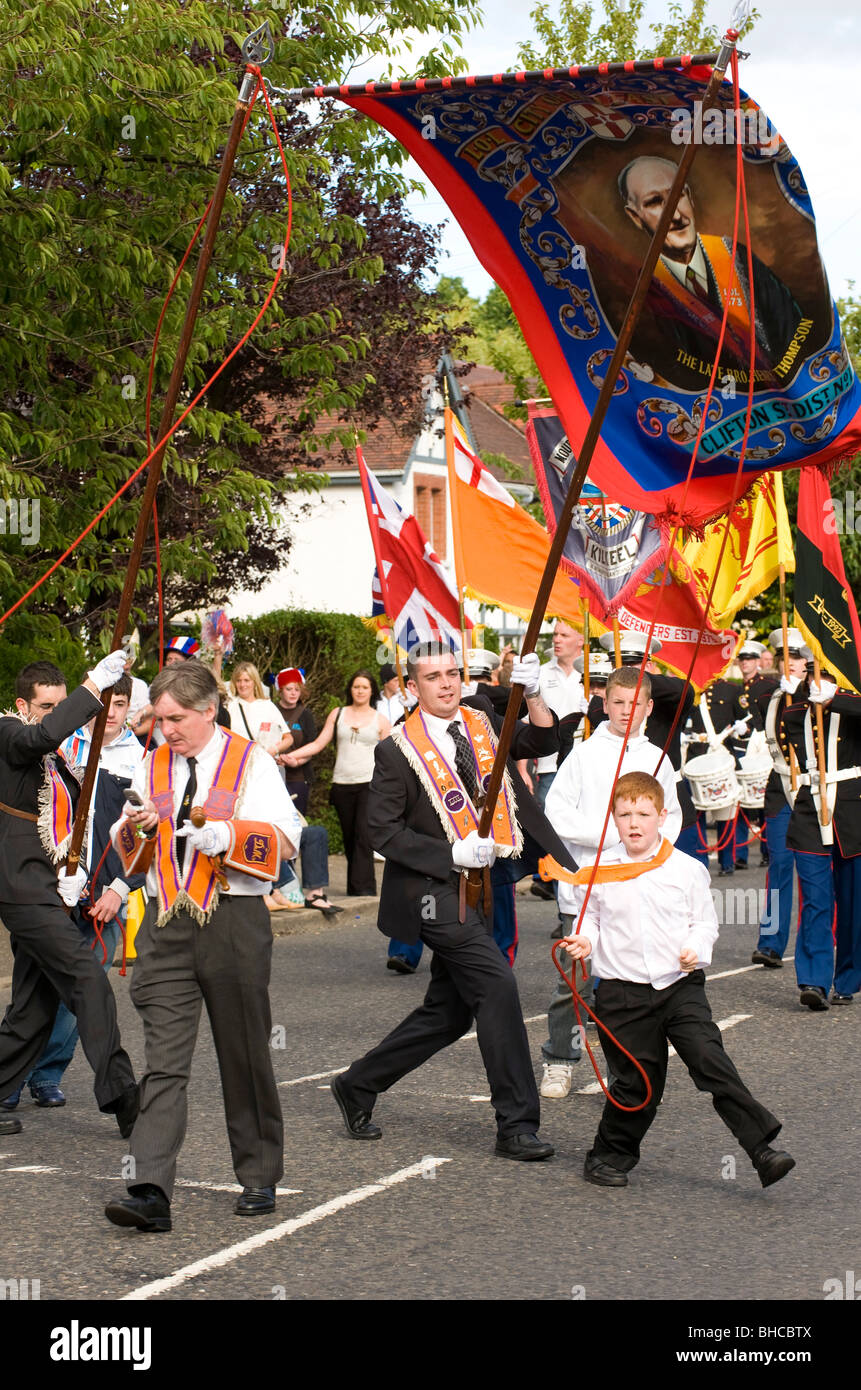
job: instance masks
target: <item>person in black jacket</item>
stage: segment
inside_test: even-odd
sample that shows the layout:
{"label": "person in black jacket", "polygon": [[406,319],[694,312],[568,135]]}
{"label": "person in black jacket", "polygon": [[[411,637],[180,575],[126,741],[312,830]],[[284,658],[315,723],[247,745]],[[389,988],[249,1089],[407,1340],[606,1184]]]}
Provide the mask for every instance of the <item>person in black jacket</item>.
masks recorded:
{"label": "person in black jacket", "polygon": [[[351,1138],[380,1139],[381,1131],[370,1117],[378,1095],[469,1030],[474,1017],[497,1119],[496,1154],[518,1160],[545,1159],[553,1154],[552,1146],[538,1139],[539,1102],[515,977],[489,933],[483,908],[459,907],[460,872],[491,867],[496,857],[516,857],[522,850],[524,832],[549,848],[543,814],[529,795],[515,806],[513,784],[507,778],[494,810],[492,838],[478,836],[476,803],[485,793],[500,721],[460,706],[461,683],[454,654],[429,643],[410,654],[408,684],[420,705],[400,729],[378,745],[368,807],[371,842],[386,859],[377,925],[384,934],[408,941],[420,939],[432,950],[431,982],[424,1001],[385,1039],[331,1084]],[[511,683],[524,686],[530,723],[517,725],[510,750],[514,760],[554,753],[558,746],[555,718],[542,699],[538,686],[539,659],[533,654],[514,664]]]}
{"label": "person in black jacket", "polygon": [[[70,877],[57,869],[67,852],[79,784],[55,753],[66,737],[101,711],[100,692],[114,685],[124,672],[125,653],[118,651],[100,661],[82,685],[67,697],[64,675],[49,662],[36,662],[25,668],[16,679],[17,716],[0,718],[0,917],[11,936],[14,955],[12,998],[0,1027],[0,1102],[8,1098],[30,1073],[49,1038],[60,1000],[75,1014],[85,1053],[95,1072],[95,1096],[101,1111],[115,1114],[123,1137],[130,1135],[138,1107],[137,1090],[129,1058],[121,1046],[114,996],[106,975],[66,911],[77,905],[87,881],[83,870]],[[0,1114],[0,1134],[18,1133],[23,1126],[15,1115]]]}

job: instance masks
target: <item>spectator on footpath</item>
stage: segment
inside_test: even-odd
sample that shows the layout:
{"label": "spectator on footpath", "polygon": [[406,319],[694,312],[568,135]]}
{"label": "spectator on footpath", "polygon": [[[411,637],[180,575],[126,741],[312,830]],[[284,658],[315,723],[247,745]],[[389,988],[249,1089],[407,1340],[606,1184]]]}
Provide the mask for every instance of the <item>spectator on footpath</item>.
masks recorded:
{"label": "spectator on footpath", "polygon": [[[645,773],[633,771],[620,778],[613,792],[614,841],[596,872],[587,904],[583,907],[590,871],[584,868],[574,877],[574,912],[582,918],[580,933],[567,940],[565,949],[574,961],[591,958],[598,983],[594,1012],[616,1041],[601,1032],[602,1046],[614,1077],[595,1139],[584,1163],[584,1178],[595,1185],[620,1188],[628,1185],[628,1174],[639,1162],[641,1142],[655,1118],[665,1088],[669,1042],[674,1046],[699,1091],[711,1092],[714,1108],[750,1158],[764,1188],[778,1181],[796,1165],[790,1154],[770,1147],[782,1127],[779,1121],[751,1095],[726,1052],[706,998],[704,967],[710,964],[718,923],[705,866],[674,848],[670,838],[661,834],[668,818],[661,782]],[[644,1081],[630,1056],[642,1064],[652,1089],[644,1106]]]}
{"label": "spectator on footpath", "polygon": [[336,810],[342,831],[347,862],[347,896],[377,896],[374,862],[367,821],[368,792],[373,772],[376,745],[391,734],[391,723],[375,708],[380,694],[375,678],[369,671],[362,669],[349,678],[343,704],[330,711],[319,737],[299,750],[285,754],[284,764],[297,769],[335,740],[336,757],[329,800]]}
{"label": "spectator on footpath", "polygon": [[[134,772],[144,756],[140,742],[126,725],[132,682],[127,672],[114,686],[93,790],[82,862],[91,881],[70,916],[100,964],[109,972],[114,957],[129,894],[144,885],[143,874],[124,876],[118,856],[110,846],[109,829],[119,815]],[[2,1104],[3,1110],[15,1110],[26,1084],[37,1106],[54,1109],[67,1103],[59,1084],[73,1056],[79,1036],[75,1015],[60,1001],[51,1035],[31,1074]],[[82,777],[89,758],[94,719],[68,737],[58,752],[71,769]],[[101,866],[96,883],[91,876]]]}
{"label": "spectator on footpath", "polygon": [[[51,1034],[60,1000],[75,1014],[87,1058],[94,1070],[96,1103],[103,1112],[115,1114],[123,1138],[130,1134],[138,1106],[138,1094],[130,1061],[121,1044],[114,995],[106,975],[66,911],[79,903],[88,877],[81,867],[71,876],[57,868],[68,853],[79,784],[57,751],[69,734],[102,712],[100,694],[124,676],[125,652],[115,651],[96,665],[82,684],[67,697],[64,675],[51,662],[37,661],[24,668],[16,679],[16,713],[0,719],[0,918],[10,935],[14,957],[11,1001],[0,1026],[0,1104],[18,1090],[37,1062]],[[17,1115],[0,1113],[0,1135],[15,1134],[23,1128]]]}
{"label": "spectator on footpath", "polygon": [[376,704],[377,710],[385,716],[392,728],[401,720],[408,707],[407,699],[402,692],[396,669],[392,664],[386,663],[380,669],[380,698]]}
{"label": "spectator on footpath", "polygon": [[[317,726],[313,714],[304,701],[305,674],[300,667],[283,668],[275,677],[276,705],[293,740],[292,750],[296,751],[314,741],[317,736]],[[306,816],[312,778],[312,767],[310,761],[297,768],[286,766],[283,753],[277,759],[293,802],[301,815]]]}
{"label": "spectator on footpath", "polygon": [[[559,769],[545,803],[547,818],[580,869],[595,861],[623,747],[622,771],[642,770],[654,775],[659,752],[641,730],[652,708],[650,676],[644,674],[635,706],[633,701],[640,673],[635,667],[619,667],[608,678],[603,700],[607,717],[586,740],[576,745]],[[559,979],[548,1009],[549,1035],[542,1048],[543,1073],[540,1091],[543,1098],[564,1099],[570,1092],[574,1066],[581,1058],[581,1043],[572,995],[566,981]],[[674,843],[681,827],[682,815],[676,792],[675,771],[665,758],[657,771],[668,811],[666,838]],[[569,881],[558,881],[558,903],[566,932],[576,920],[577,899]],[[604,839],[602,853],[620,842],[618,832],[611,816]],[[579,986],[580,995],[590,1004],[594,992],[590,977]],[[633,706],[630,734],[625,740]]]}
{"label": "spectator on footpath", "polygon": [[231,697],[227,705],[231,730],[257,743],[277,761],[278,757],[293,746],[293,737],[277,706],[267,697],[257,668],[251,662],[239,662],[234,669],[228,686]]}

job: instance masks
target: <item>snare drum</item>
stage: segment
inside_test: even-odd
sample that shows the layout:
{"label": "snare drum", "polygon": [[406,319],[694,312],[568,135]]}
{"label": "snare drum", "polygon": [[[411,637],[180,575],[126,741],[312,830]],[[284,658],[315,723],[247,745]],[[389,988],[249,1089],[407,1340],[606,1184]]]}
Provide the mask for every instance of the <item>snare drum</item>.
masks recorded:
{"label": "snare drum", "polygon": [[684,773],[690,784],[693,803],[697,810],[734,810],[739,800],[740,790],[733,759],[727,750],[721,749],[695,758],[685,764]]}

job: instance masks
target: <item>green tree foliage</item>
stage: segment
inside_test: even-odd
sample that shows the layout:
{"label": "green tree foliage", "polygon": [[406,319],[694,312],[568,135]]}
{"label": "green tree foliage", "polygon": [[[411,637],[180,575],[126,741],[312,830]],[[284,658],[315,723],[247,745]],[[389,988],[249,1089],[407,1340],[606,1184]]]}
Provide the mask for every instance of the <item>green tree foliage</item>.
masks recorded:
{"label": "green tree foliage", "polygon": [[[276,38],[275,60],[265,71],[275,88],[348,80],[355,65],[371,63],[374,76],[392,75],[392,55],[434,33],[434,49],[415,66],[425,76],[458,70],[458,41],[475,21],[475,0],[349,0],[249,6],[236,0],[29,0],[0,0],[0,237],[0,499],[38,498],[42,504],[38,545],[0,537],[0,610],[20,595],[88,522],[144,457],[144,400],[151,345],[163,299],[214,185],[242,68],[239,46],[249,30],[268,18]],[[277,528],[273,509],[289,490],[319,486],[319,475],[295,470],[319,444],[314,424],[325,411],[348,429],[386,415],[402,424],[416,405],[406,395],[406,370],[420,332],[438,347],[438,317],[422,278],[437,254],[435,234],[414,224],[404,211],[403,151],[378,128],[339,103],[285,104],[274,98],[293,188],[293,229],[285,275],[262,327],[169,447],[159,502],[168,610],[179,611],[239,586],[258,587],[290,547]],[[185,379],[186,402],[250,325],[270,285],[284,236],[288,203],[283,174],[261,96],[241,143]],[[116,606],[142,486],[135,486],[28,605],[29,619],[6,626],[3,642],[42,647],[53,640],[50,618],[92,645]],[[197,256],[191,254],[165,321],[154,380],[153,417],[158,420]],[[151,535],[138,592],[142,625],[154,621],[154,553]]]}
{"label": "green tree foliage", "polygon": [[[687,0],[687,4],[671,3],[667,6],[668,20],[662,23],[650,23],[644,31],[646,0],[603,0],[603,4],[578,3],[574,0],[559,0],[558,5],[538,4],[529,12],[536,37],[521,44],[518,51],[518,63],[529,69],[569,65],[575,62],[587,64],[690,53],[710,53],[718,48],[722,31],[706,22],[707,0]],[[748,32],[756,17],[755,10],[744,32]]]}

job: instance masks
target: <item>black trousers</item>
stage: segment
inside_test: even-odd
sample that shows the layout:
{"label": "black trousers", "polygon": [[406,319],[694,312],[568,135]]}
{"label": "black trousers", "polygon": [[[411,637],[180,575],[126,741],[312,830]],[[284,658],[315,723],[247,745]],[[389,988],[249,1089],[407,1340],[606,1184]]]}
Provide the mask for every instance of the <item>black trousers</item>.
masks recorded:
{"label": "black trousers", "polygon": [[465,923],[457,922],[457,891],[447,886],[433,896],[436,919],[423,924],[420,938],[433,952],[430,984],[423,1003],[370,1052],[354,1063],[341,1078],[357,1103],[370,1113],[378,1095],[468,1031],[474,1017],[481,1055],[487,1073],[500,1138],[538,1130],[540,1105],[514,973],[489,933],[483,915],[467,907]]}
{"label": "black trousers", "polygon": [[11,1001],[0,1026],[0,1099],[4,1099],[22,1084],[40,1057],[49,1038],[60,1000],[75,1015],[84,1052],[95,1074],[94,1091],[99,1109],[112,1113],[124,1091],[135,1083],[131,1063],[121,1044],[113,989],[100,961],[59,901],[55,904],[0,904],[0,917],[9,931],[14,955]]}
{"label": "black trousers", "polygon": [[129,1147],[135,1162],[133,1185],[151,1182],[172,1198],[178,1157],[187,1125],[187,1087],[202,1007],[206,1007],[218,1060],[234,1172],[242,1186],[274,1186],[283,1174],[283,1132],[281,1108],[270,1055],[271,1019],[269,995],[272,937],[269,914],[260,896],[222,898],[211,919],[202,927],[186,913],[179,913],[159,929],[155,902],[149,902],[136,941],[137,956],[130,996],[143,1021],[147,1070],[141,1083],[140,1110]]}
{"label": "black trousers", "polygon": [[347,860],[347,894],[357,896],[376,896],[377,891],[375,877],[373,851],[369,835],[367,810],[369,783],[353,784],[333,783],[330,790],[330,803],[334,806],[341,826]]}
{"label": "black trousers", "polygon": [[[751,1095],[724,1049],[720,1032],[714,1022],[704,989],[705,975],[700,969],[662,991],[649,985],[602,978],[595,994],[595,1013],[645,1069],[652,1085],[650,1105],[632,1114],[618,1110],[610,1101],[606,1103],[590,1155],[622,1171],[630,1171],[640,1159],[640,1143],[652,1123],[665,1086],[669,1043],[673,1045],[699,1090],[711,1092],[715,1110],[749,1156],[759,1144],[773,1140],[782,1128],[777,1119]],[[627,1057],[600,1031],[601,1045],[615,1079],[611,1095],[623,1105],[637,1105],[644,1099],[644,1081]]]}

